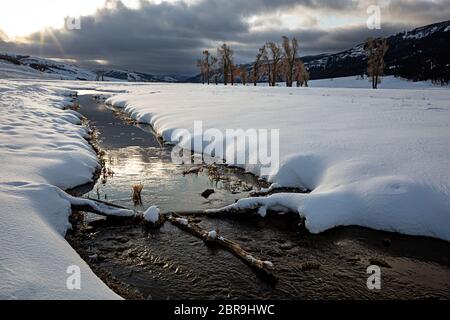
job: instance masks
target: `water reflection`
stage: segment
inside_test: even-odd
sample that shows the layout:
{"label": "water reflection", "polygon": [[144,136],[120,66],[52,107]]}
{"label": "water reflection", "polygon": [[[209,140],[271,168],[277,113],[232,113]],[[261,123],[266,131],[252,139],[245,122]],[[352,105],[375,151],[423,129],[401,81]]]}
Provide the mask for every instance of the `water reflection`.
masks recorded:
{"label": "water reflection", "polygon": [[[186,175],[182,174],[193,166],[177,165],[171,161],[170,148],[161,145],[149,126],[143,125],[136,126],[134,122],[118,110],[111,110],[102,103],[95,102],[90,96],[81,96],[79,100],[81,107],[80,112],[88,118],[92,126],[96,128],[99,144],[104,153],[104,158],[105,173],[88,195],[92,197],[110,201],[117,204],[129,207],[134,205],[132,198],[132,186],[143,183],[144,187],[142,194],[143,202],[141,207],[145,208],[157,204],[163,211],[196,210],[226,205],[232,203],[238,199],[248,196],[248,191],[259,184],[257,179],[250,175],[237,175],[231,171],[223,174],[220,178],[208,176],[208,169],[197,174]],[[215,189],[215,193],[207,200],[201,197],[201,193],[209,188]],[[222,182],[222,178],[226,175],[226,179]]]}
{"label": "water reflection", "polygon": [[[92,191],[88,194],[90,197],[104,199],[128,207],[133,205],[131,194],[132,185],[143,183],[144,187],[142,194],[143,201],[142,206],[145,208],[152,205],[158,205],[163,211],[194,210],[211,208],[213,206],[230,204],[238,199],[248,196],[248,190],[253,187],[251,183],[242,182],[231,174],[227,178],[226,183],[209,175],[206,168],[197,174],[186,175],[182,174],[191,166],[173,164],[170,160],[170,153],[168,149],[134,147],[105,150],[105,163],[107,174],[104,179],[100,179]],[[208,199],[201,198],[201,193],[209,188],[215,189],[215,193]]]}

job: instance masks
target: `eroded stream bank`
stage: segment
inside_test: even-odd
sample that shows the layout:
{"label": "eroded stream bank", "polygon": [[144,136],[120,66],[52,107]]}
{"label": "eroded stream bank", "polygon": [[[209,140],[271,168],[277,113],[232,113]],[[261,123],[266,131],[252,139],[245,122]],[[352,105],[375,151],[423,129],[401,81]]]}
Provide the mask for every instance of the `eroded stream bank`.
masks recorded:
{"label": "eroded stream bank", "polygon": [[[251,253],[273,262],[276,268],[277,283],[268,283],[241,261],[225,251],[205,246],[203,242],[167,223],[159,230],[151,230],[137,226],[93,226],[88,222],[99,218],[89,214],[80,214],[73,233],[68,236],[69,241],[97,274],[124,297],[150,299],[261,299],[426,298],[450,298],[450,245],[438,240],[410,237],[358,228],[339,228],[320,235],[311,235],[299,229],[297,220],[286,217],[223,219],[202,217],[199,224],[207,229],[218,229],[227,237],[237,242]],[[79,97],[80,111],[98,131],[100,146],[104,152],[106,173],[95,185],[79,191],[92,197],[128,207],[134,206],[131,195],[132,184],[144,184],[142,210],[156,204],[164,211],[195,210],[221,207],[247,196],[252,187],[258,187],[259,181],[254,176],[224,168],[201,171],[197,174],[183,175],[192,167],[175,165],[171,161],[169,148],[162,146],[149,127],[135,124],[118,112],[107,108],[87,95]],[[367,290],[367,266],[378,263],[382,268],[382,291]],[[200,195],[205,189],[214,189],[215,193],[207,200]]]}

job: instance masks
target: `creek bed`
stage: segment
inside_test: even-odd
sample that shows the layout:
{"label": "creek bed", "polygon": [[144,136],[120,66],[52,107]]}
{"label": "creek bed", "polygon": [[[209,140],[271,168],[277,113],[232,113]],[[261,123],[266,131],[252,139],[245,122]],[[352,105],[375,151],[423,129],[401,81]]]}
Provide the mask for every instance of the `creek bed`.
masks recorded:
{"label": "creek bed", "polygon": [[[94,215],[81,213],[74,216],[75,229],[67,237],[74,247],[104,281],[125,298],[142,299],[341,299],[450,298],[450,244],[434,239],[405,236],[355,227],[337,228],[319,235],[312,235],[299,228],[297,219],[289,215],[232,219],[202,217],[198,224],[209,230],[218,229],[223,235],[239,244],[254,255],[274,263],[276,282],[268,281],[230,253],[216,248],[206,246],[203,242],[168,223],[157,231],[138,226],[95,226],[88,224],[98,218]],[[98,179],[95,185],[85,186],[75,192],[127,207],[133,207],[131,186],[140,183],[144,185],[142,206],[135,208],[141,211],[152,205],[158,205],[162,211],[190,211],[221,207],[248,196],[251,189],[260,187],[261,182],[252,175],[221,166],[212,172],[205,167],[197,174],[182,174],[193,167],[173,164],[170,155],[170,148],[160,143],[149,126],[135,124],[122,113],[92,99],[90,95],[79,96],[80,111],[98,131],[98,142],[104,153],[104,165],[109,173]],[[367,268],[374,263],[382,266],[382,291],[370,291],[367,287]],[[205,200],[200,194],[207,189],[214,189],[215,193]]]}

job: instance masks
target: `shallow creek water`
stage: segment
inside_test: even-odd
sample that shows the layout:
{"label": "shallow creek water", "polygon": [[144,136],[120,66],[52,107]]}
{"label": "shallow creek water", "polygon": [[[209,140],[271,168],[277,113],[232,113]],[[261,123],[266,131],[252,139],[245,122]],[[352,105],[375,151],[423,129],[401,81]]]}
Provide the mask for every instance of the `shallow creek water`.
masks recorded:
{"label": "shallow creek water", "polygon": [[[274,262],[276,282],[268,281],[230,253],[220,249],[206,246],[202,241],[168,223],[158,230],[152,230],[139,226],[103,226],[93,223],[99,217],[81,213],[73,222],[77,225],[67,239],[104,281],[125,298],[162,299],[365,299],[408,298],[450,298],[450,244],[429,238],[411,237],[354,227],[335,229],[319,235],[312,235],[300,229],[295,218],[287,216],[273,216],[263,219],[256,217],[237,219],[210,218],[202,217],[198,224],[209,230],[219,229],[222,234],[256,256]],[[142,206],[134,208],[141,211],[152,205],[158,205],[162,211],[187,211],[221,207],[248,196],[251,189],[261,185],[256,177],[237,170],[221,167],[212,173],[206,168],[197,174],[183,175],[189,166],[174,165],[170,160],[170,147],[161,145],[149,126],[135,124],[119,111],[108,108],[102,103],[94,101],[90,95],[79,96],[80,111],[98,131],[99,144],[104,153],[105,166],[111,174],[99,179],[95,185],[81,187],[73,192],[128,207],[133,207],[131,186],[140,183],[144,185]],[[370,291],[367,287],[367,267],[373,264],[382,265],[382,290]],[[215,193],[207,200],[200,195],[206,189],[214,189]]]}

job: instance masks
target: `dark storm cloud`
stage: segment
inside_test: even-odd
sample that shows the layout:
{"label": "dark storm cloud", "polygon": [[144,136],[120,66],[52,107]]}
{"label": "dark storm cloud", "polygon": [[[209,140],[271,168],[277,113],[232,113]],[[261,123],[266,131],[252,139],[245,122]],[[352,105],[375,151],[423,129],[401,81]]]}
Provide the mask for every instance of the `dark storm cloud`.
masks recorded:
{"label": "dark storm cloud", "polygon": [[400,30],[407,30],[409,26],[399,25],[391,25],[385,24],[381,30],[373,30],[371,31],[364,27],[335,28],[332,32],[317,29],[299,30],[280,30],[269,32],[264,32],[254,33],[237,38],[239,43],[242,43],[238,50],[244,61],[252,61],[255,55],[256,50],[266,41],[279,41],[283,35],[289,35],[300,40],[301,56],[313,54],[322,53],[334,53],[348,49],[362,42],[368,37],[383,37],[392,35],[396,33]]}
{"label": "dark storm cloud", "polygon": [[436,0],[432,1],[428,0],[392,0],[387,10],[392,17],[392,19],[396,19],[404,21],[412,21],[416,24],[424,24],[443,21],[450,20],[450,0]]}
{"label": "dark storm cloud", "polygon": [[[268,15],[278,11],[289,12],[299,7],[317,13],[345,16],[361,10],[358,1],[350,0],[339,1],[329,0],[227,0],[201,0],[190,4],[183,2],[153,4],[142,0],[140,10],[131,9],[116,1],[109,1],[110,6],[99,10],[92,16],[82,17],[82,30],[53,30],[52,37],[47,33],[45,41],[41,44],[41,33],[36,33],[29,36],[27,45],[20,44],[0,42],[0,51],[17,51],[24,53],[76,60],[85,65],[97,60],[107,60],[111,66],[162,74],[188,74],[195,73],[195,62],[202,49],[212,47],[223,41],[230,42],[235,49],[236,57],[239,62],[251,61],[258,47],[268,40],[278,41],[283,34],[297,37],[301,42],[303,54],[332,52],[346,49],[362,41],[372,33],[363,25],[356,27],[336,28],[326,31],[314,25],[297,30],[283,30],[279,28],[269,28],[262,31],[252,31],[247,18],[254,16]],[[375,35],[388,35],[409,28],[401,21],[395,23],[394,16],[413,17],[421,23],[429,23],[441,20],[450,11],[440,2],[415,1],[401,0],[392,2],[387,9],[391,23],[384,24],[382,30],[377,31]]]}

